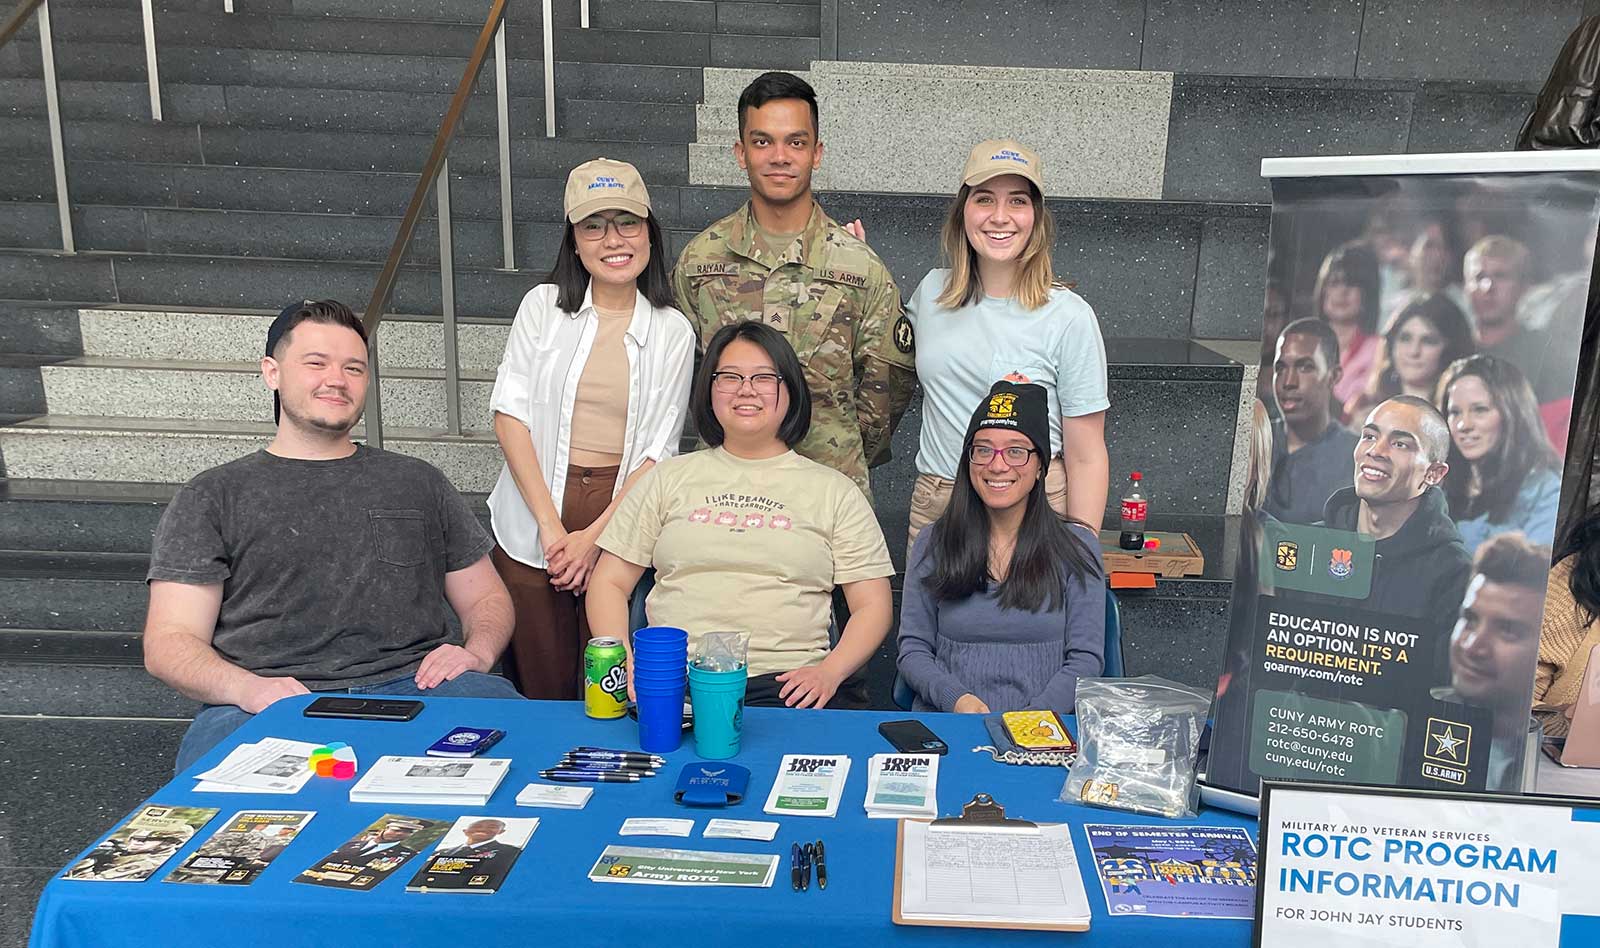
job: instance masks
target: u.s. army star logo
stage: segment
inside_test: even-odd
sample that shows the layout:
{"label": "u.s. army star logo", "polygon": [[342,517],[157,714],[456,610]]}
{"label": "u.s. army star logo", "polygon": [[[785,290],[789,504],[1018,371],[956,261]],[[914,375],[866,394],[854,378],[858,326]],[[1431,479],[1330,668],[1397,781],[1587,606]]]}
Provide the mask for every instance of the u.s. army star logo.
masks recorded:
{"label": "u.s. army star logo", "polygon": [[898,350],[902,353],[909,353],[913,351],[914,345],[914,331],[907,317],[902,315],[897,321],[893,329],[893,339]]}

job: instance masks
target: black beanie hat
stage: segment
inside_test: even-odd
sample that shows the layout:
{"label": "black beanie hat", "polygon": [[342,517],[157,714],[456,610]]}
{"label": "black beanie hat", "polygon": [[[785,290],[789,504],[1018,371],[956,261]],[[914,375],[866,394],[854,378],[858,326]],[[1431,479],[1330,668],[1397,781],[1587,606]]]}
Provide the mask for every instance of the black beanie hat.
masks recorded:
{"label": "black beanie hat", "polygon": [[1002,380],[994,384],[989,394],[977,408],[967,430],[964,446],[969,454],[976,432],[984,428],[999,428],[1018,432],[1028,437],[1038,451],[1042,466],[1049,464],[1051,453],[1048,397],[1045,388],[1035,383],[1018,383]]}

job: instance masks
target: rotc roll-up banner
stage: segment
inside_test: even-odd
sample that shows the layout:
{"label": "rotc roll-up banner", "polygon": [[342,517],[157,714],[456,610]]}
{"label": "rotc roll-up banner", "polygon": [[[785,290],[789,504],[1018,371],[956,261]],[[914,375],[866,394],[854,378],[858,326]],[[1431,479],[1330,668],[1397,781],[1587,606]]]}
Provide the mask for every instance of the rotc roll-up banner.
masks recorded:
{"label": "rotc roll-up banner", "polygon": [[1255,795],[1263,778],[1499,792],[1522,790],[1540,624],[1561,491],[1561,474],[1600,211],[1600,154],[1546,153],[1265,160],[1273,196],[1260,376],[1227,650],[1221,672],[1207,780],[1214,786]]}

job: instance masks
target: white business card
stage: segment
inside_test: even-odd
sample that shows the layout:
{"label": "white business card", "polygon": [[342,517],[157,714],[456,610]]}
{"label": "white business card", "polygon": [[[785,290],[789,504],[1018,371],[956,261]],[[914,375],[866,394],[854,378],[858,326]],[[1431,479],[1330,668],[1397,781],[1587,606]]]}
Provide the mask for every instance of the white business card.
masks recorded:
{"label": "white business card", "polygon": [[586,806],[594,790],[589,787],[557,786],[542,784],[529,784],[516,796],[516,803],[521,806],[536,806],[575,809],[580,809]]}
{"label": "white business card", "polygon": [[773,840],[780,826],[778,822],[751,821],[717,818],[712,818],[708,823],[703,833],[705,838],[729,838],[768,841]]}
{"label": "white business card", "polygon": [[618,833],[623,836],[658,836],[687,837],[691,835],[695,821],[691,819],[647,818],[627,818]]}

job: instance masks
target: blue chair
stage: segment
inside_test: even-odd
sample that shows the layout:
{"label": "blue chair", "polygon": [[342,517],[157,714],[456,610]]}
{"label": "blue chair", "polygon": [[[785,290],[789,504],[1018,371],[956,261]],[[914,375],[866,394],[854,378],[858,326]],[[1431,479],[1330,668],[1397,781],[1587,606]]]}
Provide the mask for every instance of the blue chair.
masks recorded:
{"label": "blue chair", "polygon": [[1125,677],[1125,663],[1123,650],[1119,603],[1109,585],[1106,590],[1105,635],[1103,657],[1103,678]]}
{"label": "blue chair", "polygon": [[[1105,632],[1102,677],[1124,677],[1126,672],[1123,652],[1119,604],[1113,592],[1107,585],[1105,601]],[[910,686],[897,671],[892,688],[892,699],[900,710],[911,710],[915,696]]]}
{"label": "blue chair", "polygon": [[629,605],[630,619],[629,627],[631,640],[631,633],[647,626],[648,622],[645,607],[646,598],[655,584],[655,569],[652,567],[645,570],[632,592]]}

